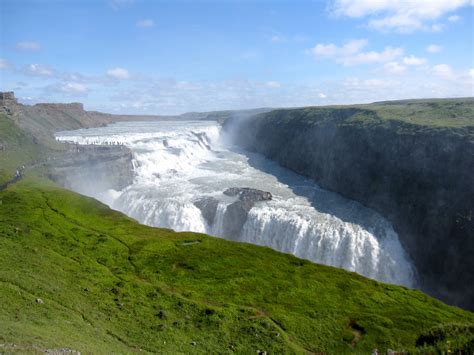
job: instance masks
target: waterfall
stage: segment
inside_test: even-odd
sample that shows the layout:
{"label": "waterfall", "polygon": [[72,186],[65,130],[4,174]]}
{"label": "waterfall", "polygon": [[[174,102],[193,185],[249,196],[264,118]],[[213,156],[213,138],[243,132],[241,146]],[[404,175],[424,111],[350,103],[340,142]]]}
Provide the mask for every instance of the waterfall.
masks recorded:
{"label": "waterfall", "polygon": [[[134,157],[135,182],[121,191],[105,191],[92,196],[146,225],[169,228],[179,231],[193,231],[264,246],[319,263],[343,268],[380,281],[413,287],[415,282],[414,270],[390,223],[376,212],[348,199],[322,189],[312,181],[285,169],[259,155],[244,151],[226,144],[219,135],[220,128],[216,122],[192,121],[162,121],[158,122],[131,122],[117,123],[105,127],[57,133],[56,140],[80,144],[121,144],[130,148]],[[274,199],[255,203],[249,210],[240,210],[233,214],[229,206],[236,202],[236,197],[223,195],[223,191],[230,187],[250,187],[272,193]]]}

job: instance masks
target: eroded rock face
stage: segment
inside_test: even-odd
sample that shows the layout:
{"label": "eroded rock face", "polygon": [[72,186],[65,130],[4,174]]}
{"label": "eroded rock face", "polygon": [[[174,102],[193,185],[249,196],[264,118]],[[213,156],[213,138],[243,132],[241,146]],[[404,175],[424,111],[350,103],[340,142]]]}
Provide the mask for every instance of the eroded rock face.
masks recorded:
{"label": "eroded rock face", "polygon": [[121,190],[132,183],[134,178],[132,161],[133,157],[131,151],[127,148],[123,146],[90,146],[70,145],[69,150],[64,156],[51,158],[48,162],[52,169],[51,178],[63,186],[80,193],[91,195],[105,191],[109,189]]}
{"label": "eroded rock face", "polygon": [[250,188],[245,187],[241,188],[236,187],[232,187],[224,191],[224,194],[228,196],[238,196],[240,201],[247,201],[252,202],[263,201],[272,199],[272,195],[270,192],[266,192],[261,190]]}
{"label": "eroded rock face", "polygon": [[233,240],[237,240],[244,225],[248,217],[248,213],[253,206],[253,203],[248,201],[241,201],[239,200],[227,206],[224,216],[224,237]]}
{"label": "eroded rock face", "polygon": [[[247,219],[249,211],[254,207],[255,203],[262,201],[267,201],[272,199],[271,193],[251,188],[245,188],[234,187],[226,190],[222,193],[228,196],[237,197],[237,200],[227,206],[224,213],[223,220],[223,233],[222,237],[233,240],[238,240],[241,231]],[[215,224],[216,217],[219,202],[216,198],[207,196],[193,202],[195,206],[201,210],[202,215],[210,227]]]}
{"label": "eroded rock face", "polygon": [[223,193],[228,196],[238,196],[238,200],[229,205],[226,209],[224,216],[224,236],[230,239],[237,240],[244,225],[247,219],[249,212],[256,202],[271,200],[272,198],[271,193],[256,189],[244,187],[244,188],[233,187],[226,190]]}
{"label": "eroded rock face", "polygon": [[212,225],[214,222],[218,204],[219,202],[218,200],[212,197],[205,197],[203,198],[198,200],[194,202],[194,205],[200,209],[203,216],[208,224],[208,225]]}

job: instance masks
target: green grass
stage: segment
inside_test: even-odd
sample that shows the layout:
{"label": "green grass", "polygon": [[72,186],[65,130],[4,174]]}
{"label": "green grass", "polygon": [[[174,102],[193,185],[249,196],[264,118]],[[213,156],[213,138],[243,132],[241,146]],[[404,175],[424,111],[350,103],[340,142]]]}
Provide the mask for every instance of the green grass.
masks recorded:
{"label": "green grass", "polygon": [[280,109],[258,115],[261,119],[268,120],[274,125],[291,123],[293,125],[314,125],[323,124],[331,121],[340,124],[361,127],[382,127],[390,129],[401,134],[416,134],[420,132],[446,132],[467,137],[474,141],[474,98],[461,98],[459,99],[438,99],[391,101],[360,105],[310,107],[291,109]]}
{"label": "green grass", "polygon": [[[276,353],[332,352],[369,351],[373,349],[414,349],[418,336],[433,327],[455,322],[466,325],[474,323],[474,314],[444,304],[418,291],[381,283],[335,268],[319,265],[265,248],[242,243],[235,243],[194,233],[180,233],[143,226],[93,200],[59,188],[37,178],[30,178],[11,186],[0,194],[0,339],[0,343],[14,344],[23,349],[38,349],[68,347],[87,353],[130,352],[140,349],[151,352],[255,353],[258,349]],[[39,297],[45,304],[36,303]]]}
{"label": "green grass", "polygon": [[391,120],[397,120],[409,123],[428,126],[439,127],[469,127],[474,128],[474,98],[462,98],[458,99],[437,99],[392,101],[376,103],[369,105],[361,105],[361,107],[366,107],[375,111],[380,118]]}
{"label": "green grass", "polygon": [[0,185],[9,180],[13,177],[17,168],[21,165],[25,164],[30,164],[36,160],[38,160],[41,155],[42,151],[41,147],[34,143],[34,139],[21,131],[15,125],[7,116],[0,114],[0,143],[4,149],[0,149]]}

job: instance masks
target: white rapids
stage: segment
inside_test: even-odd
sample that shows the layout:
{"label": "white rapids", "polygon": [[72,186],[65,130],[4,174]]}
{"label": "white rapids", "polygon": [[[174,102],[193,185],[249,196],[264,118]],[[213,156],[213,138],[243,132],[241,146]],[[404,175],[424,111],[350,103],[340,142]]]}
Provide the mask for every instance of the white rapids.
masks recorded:
{"label": "white rapids", "polygon": [[[340,267],[380,281],[414,287],[415,283],[415,271],[400,243],[397,235],[389,222],[376,212],[356,202],[320,188],[315,182],[292,172],[258,154],[248,152],[226,143],[218,123],[206,121],[162,121],[158,122],[122,122],[99,128],[60,132],[56,136],[56,140],[78,144],[122,144],[130,148],[133,154],[135,179],[133,184],[121,191],[110,190],[90,195],[146,225],[169,228],[179,231],[192,231],[205,233],[220,237],[226,237],[225,213],[227,207],[237,198],[224,195],[223,191],[230,187],[249,187],[270,192],[274,196],[271,201],[258,202],[249,212],[238,235],[232,239],[265,246],[319,263]],[[210,198],[217,203],[212,221],[204,217],[203,212],[195,203],[204,198]]]}

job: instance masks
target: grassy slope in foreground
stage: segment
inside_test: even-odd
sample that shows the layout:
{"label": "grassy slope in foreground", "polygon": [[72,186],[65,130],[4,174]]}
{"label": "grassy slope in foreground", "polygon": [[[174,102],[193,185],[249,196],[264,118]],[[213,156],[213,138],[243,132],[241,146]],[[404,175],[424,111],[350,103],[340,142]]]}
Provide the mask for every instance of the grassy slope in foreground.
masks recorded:
{"label": "grassy slope in foreground", "polygon": [[[420,334],[433,326],[454,322],[468,324],[474,321],[473,314],[446,305],[419,292],[398,286],[382,284],[345,271],[304,261],[269,249],[241,243],[235,243],[194,233],[180,233],[143,226],[95,201],[56,187],[48,182],[29,178],[0,192],[0,342],[17,344],[20,349],[69,347],[84,352],[128,352],[138,349],[156,352],[226,352],[253,353],[258,349],[277,353],[310,351],[319,352],[361,351],[412,348]],[[465,343],[473,334],[450,339]],[[39,297],[44,303],[35,302]]]}

